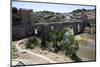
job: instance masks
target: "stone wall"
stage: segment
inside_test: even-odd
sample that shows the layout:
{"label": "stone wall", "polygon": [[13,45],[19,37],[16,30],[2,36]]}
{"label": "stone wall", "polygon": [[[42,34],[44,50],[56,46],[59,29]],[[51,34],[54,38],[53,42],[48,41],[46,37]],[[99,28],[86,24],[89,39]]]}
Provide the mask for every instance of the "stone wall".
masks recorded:
{"label": "stone wall", "polygon": [[[27,35],[23,32],[25,32],[24,27],[21,25],[17,25],[13,26],[12,30],[12,34],[13,40],[18,39],[25,37]],[[14,39],[14,38],[15,38],[16,39]]]}
{"label": "stone wall", "polygon": [[[19,20],[20,24],[16,24],[12,26],[12,36],[13,34],[12,38],[13,36],[16,40],[16,37],[19,38],[25,37],[29,35],[30,34],[32,33],[29,33],[33,30],[31,29],[34,28],[34,24],[33,20],[34,18],[32,12],[33,14],[33,10],[25,9],[20,9],[19,8],[18,13],[21,17],[21,18],[20,22]],[[14,22],[15,21],[11,22],[14,23]]]}
{"label": "stone wall", "polygon": [[62,22],[48,23],[36,23],[35,26],[35,30],[36,28],[38,32],[42,32],[47,33],[52,29],[57,30],[61,30],[65,28],[63,27],[68,27],[70,24],[70,28],[71,26],[74,32],[74,34],[78,34],[79,30],[78,29],[78,25],[80,25],[81,21],[75,21],[77,22],[73,21],[69,21],[71,22]]}

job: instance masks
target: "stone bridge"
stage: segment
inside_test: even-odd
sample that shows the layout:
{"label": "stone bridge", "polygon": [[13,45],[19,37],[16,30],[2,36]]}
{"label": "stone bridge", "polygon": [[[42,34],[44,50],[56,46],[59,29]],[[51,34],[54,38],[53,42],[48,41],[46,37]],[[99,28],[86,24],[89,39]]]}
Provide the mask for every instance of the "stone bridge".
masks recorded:
{"label": "stone bridge", "polygon": [[[36,23],[35,26],[35,33],[39,33],[36,31],[41,31],[47,33],[50,29],[54,29],[55,30],[56,29],[61,30],[65,27],[66,27],[70,26],[73,30],[74,31],[74,35],[76,35],[80,32],[81,28],[80,29],[80,24],[83,23],[81,20],[74,20],[72,21],[63,22],[59,22],[45,23]],[[92,24],[94,23],[92,22],[88,22]]]}
{"label": "stone bridge", "polygon": [[[81,23],[84,23],[80,20],[70,20],[72,21],[63,22],[59,22],[45,23],[36,23],[32,25],[30,24],[23,25],[25,24],[19,25],[13,25],[12,31],[13,29],[13,36],[12,34],[13,38],[13,39],[17,40],[20,39],[25,38],[32,35],[32,36],[36,34],[40,35],[43,34],[47,33],[46,35],[48,36],[48,32],[52,29],[57,30],[61,30],[65,27],[66,27],[70,26],[73,30],[74,31],[74,35],[80,34],[79,33],[81,29],[80,26]],[[90,24],[94,24],[96,23],[90,22]],[[27,34],[31,32],[33,34],[29,35],[31,34]],[[34,31],[35,31],[35,32],[34,33]]]}

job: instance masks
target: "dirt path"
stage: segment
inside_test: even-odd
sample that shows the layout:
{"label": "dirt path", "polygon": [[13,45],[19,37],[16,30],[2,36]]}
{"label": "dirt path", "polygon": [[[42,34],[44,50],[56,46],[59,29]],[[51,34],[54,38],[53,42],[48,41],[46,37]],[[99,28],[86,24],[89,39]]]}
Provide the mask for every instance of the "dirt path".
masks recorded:
{"label": "dirt path", "polygon": [[39,54],[37,54],[25,49],[21,49],[19,46],[20,43],[24,41],[22,40],[18,41],[16,44],[16,49],[17,47],[18,51],[23,52],[25,52],[37,57],[38,57],[47,61],[50,63],[56,63],[56,62],[46,57]]}

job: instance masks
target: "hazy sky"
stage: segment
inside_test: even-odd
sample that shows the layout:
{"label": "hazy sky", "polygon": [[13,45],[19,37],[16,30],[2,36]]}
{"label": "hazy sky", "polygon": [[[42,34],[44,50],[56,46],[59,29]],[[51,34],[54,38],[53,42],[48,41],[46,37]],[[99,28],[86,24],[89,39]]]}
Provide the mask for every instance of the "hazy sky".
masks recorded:
{"label": "hazy sky", "polygon": [[24,2],[12,1],[12,6],[15,7],[20,8],[33,9],[33,11],[41,11],[45,10],[50,11],[63,13],[70,12],[77,9],[84,9],[82,8],[89,9],[93,9],[96,7],[92,6],[84,6],[80,5],[82,6],[78,5],[71,5],[57,4],[52,4],[42,3],[28,2]]}

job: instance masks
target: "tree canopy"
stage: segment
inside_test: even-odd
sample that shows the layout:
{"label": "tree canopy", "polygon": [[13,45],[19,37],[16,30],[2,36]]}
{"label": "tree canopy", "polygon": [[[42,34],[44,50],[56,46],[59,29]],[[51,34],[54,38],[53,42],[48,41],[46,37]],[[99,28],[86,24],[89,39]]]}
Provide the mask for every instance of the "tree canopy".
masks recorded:
{"label": "tree canopy", "polygon": [[12,7],[12,13],[18,13],[18,9],[16,7]]}

